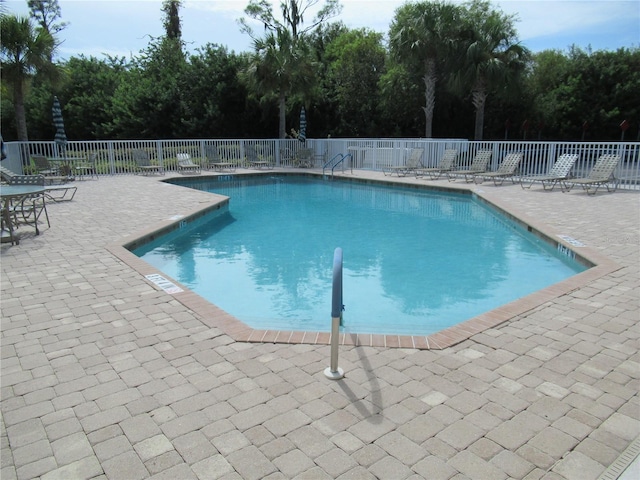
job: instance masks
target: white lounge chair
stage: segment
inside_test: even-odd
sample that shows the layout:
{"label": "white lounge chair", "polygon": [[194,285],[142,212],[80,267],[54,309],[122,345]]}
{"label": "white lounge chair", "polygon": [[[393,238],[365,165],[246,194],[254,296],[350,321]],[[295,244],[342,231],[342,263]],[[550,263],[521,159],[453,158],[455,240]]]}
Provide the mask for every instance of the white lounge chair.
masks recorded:
{"label": "white lounge chair", "polygon": [[405,176],[411,173],[420,168],[423,168],[424,166],[421,161],[422,156],[424,152],[424,149],[415,148],[411,150],[411,151],[405,165],[396,166],[392,166],[383,168],[383,175],[393,175],[394,173],[398,176]]}
{"label": "white lounge chair", "polygon": [[466,182],[474,181],[474,176],[486,172],[487,167],[493,151],[485,150],[479,150],[476,154],[469,169],[463,170],[456,170],[447,172],[447,177],[450,182],[458,176],[463,176]]}
{"label": "white lounge chair", "polygon": [[561,181],[561,187],[563,192],[569,192],[574,185],[579,185],[586,191],[588,195],[595,195],[600,186],[606,186],[608,193],[617,190],[617,182],[614,175],[615,170],[620,160],[620,155],[607,154],[600,156],[593,168],[586,177],[565,180]]}
{"label": "white lounge chair", "polygon": [[443,175],[456,169],[458,150],[456,149],[446,149],[443,153],[443,155],[437,167],[421,168],[417,168],[414,172],[417,177],[428,175],[433,180],[440,178]]}
{"label": "white lounge chair", "polygon": [[530,189],[535,182],[540,182],[545,190],[549,187],[550,192],[554,188],[556,184],[563,180],[568,179],[572,168],[578,158],[578,154],[562,154],[557,160],[551,169],[545,174],[521,176],[520,181],[521,187],[524,188]]}
{"label": "white lounge chair", "polygon": [[61,184],[51,185],[46,183],[47,178],[41,175],[19,175],[3,166],[0,166],[0,175],[3,180],[11,185],[23,185],[36,184],[40,185],[39,180],[33,180],[29,177],[43,177],[44,181],[45,195],[51,200],[56,202],[65,201],[72,201],[77,190],[76,186],[68,184]]}
{"label": "white lounge chair", "polygon": [[512,154],[507,154],[495,172],[489,172],[477,174],[473,177],[475,183],[481,183],[486,179],[491,179],[494,181],[494,185],[502,185],[505,179],[511,178],[514,184],[515,182],[514,178],[520,163],[523,158],[523,153],[510,153]]}
{"label": "white lounge chair", "polygon": [[191,172],[199,174],[201,173],[201,168],[199,164],[194,163],[188,153],[177,153],[178,167],[178,171],[181,173],[187,173]]}

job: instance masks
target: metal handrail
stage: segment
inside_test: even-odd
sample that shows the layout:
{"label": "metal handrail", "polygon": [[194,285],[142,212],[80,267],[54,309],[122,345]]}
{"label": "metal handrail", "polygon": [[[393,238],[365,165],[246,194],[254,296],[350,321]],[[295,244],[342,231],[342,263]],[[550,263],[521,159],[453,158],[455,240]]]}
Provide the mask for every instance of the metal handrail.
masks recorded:
{"label": "metal handrail", "polygon": [[[351,153],[346,154],[346,155],[342,153],[338,153],[327,162],[323,166],[323,177],[327,168],[331,167],[331,175],[333,178],[334,171],[337,166],[344,163],[346,159],[354,159]],[[353,163],[351,160],[350,164],[351,168],[351,173],[353,173]],[[344,172],[344,167],[343,170]]]}
{"label": "metal handrail", "polygon": [[332,318],[331,335],[331,346],[330,367],[326,368],[324,372],[326,377],[333,380],[337,380],[344,377],[344,372],[338,365],[339,330],[342,323],[342,313],[344,309],[343,300],[343,288],[342,284],[343,268],[343,256],[341,247],[337,247],[334,252],[332,292],[332,309],[331,314]]}
{"label": "metal handrail", "polygon": [[340,157],[340,160],[338,160],[338,162],[340,161],[344,158],[344,154],[342,153],[338,153],[323,165],[323,176],[325,172],[325,169],[332,165],[335,160],[339,157]]}
{"label": "metal handrail", "polygon": [[[344,155],[342,159],[337,162],[336,163],[332,168],[332,177],[333,175],[334,169],[341,163],[343,163],[343,173],[344,171],[344,164],[343,162],[348,158],[352,160],[353,158],[351,153],[346,154],[348,155]],[[351,173],[353,173],[353,163],[351,160],[350,164],[351,168]]]}

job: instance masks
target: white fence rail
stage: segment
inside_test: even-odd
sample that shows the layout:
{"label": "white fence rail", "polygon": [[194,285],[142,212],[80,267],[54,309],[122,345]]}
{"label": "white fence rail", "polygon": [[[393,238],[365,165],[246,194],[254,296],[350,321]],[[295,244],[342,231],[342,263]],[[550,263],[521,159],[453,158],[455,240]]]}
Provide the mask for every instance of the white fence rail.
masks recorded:
{"label": "white fence rail", "polygon": [[328,160],[339,154],[351,154],[351,162],[341,168],[380,170],[388,167],[404,164],[412,148],[423,148],[422,164],[427,167],[437,165],[445,149],[458,149],[458,162],[461,168],[469,166],[477,150],[489,150],[493,151],[490,170],[495,170],[506,154],[516,152],[524,153],[519,173],[524,175],[546,173],[559,156],[565,153],[577,153],[579,157],[572,172],[573,176],[586,176],[601,154],[618,154],[621,159],[615,174],[621,188],[640,189],[640,142],[548,142],[526,141],[493,141],[479,142],[456,139],[308,139],[304,144],[296,140],[267,139],[263,140],[219,139],[200,139],[196,140],[124,140],[102,141],[69,141],[64,152],[60,151],[53,141],[39,142],[10,142],[6,144],[8,157],[2,164],[17,172],[22,171],[28,173],[33,170],[31,155],[43,155],[50,158],[83,159],[95,156],[98,175],[120,175],[137,173],[136,152],[144,150],[152,164],[159,165],[167,172],[178,171],[177,154],[188,153],[196,164],[206,164],[206,153],[212,145],[217,148],[222,162],[230,162],[240,168],[249,166],[245,152],[247,145],[253,145],[260,160],[269,162],[278,167],[292,167],[296,165],[295,154],[302,148],[312,148],[314,155],[314,166],[320,168]]}

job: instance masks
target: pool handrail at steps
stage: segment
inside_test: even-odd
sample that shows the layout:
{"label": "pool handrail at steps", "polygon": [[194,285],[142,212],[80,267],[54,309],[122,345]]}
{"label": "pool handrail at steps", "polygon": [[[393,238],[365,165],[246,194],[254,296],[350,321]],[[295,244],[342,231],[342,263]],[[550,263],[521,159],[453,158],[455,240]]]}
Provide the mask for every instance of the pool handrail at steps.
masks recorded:
{"label": "pool handrail at steps", "polygon": [[331,175],[333,178],[334,171],[337,166],[341,164],[343,165],[343,173],[344,171],[344,166],[345,160],[350,159],[350,165],[351,173],[353,173],[353,163],[352,161],[353,157],[351,153],[346,154],[346,155],[342,153],[338,153],[327,162],[323,166],[323,179],[325,175],[325,169],[331,167]]}

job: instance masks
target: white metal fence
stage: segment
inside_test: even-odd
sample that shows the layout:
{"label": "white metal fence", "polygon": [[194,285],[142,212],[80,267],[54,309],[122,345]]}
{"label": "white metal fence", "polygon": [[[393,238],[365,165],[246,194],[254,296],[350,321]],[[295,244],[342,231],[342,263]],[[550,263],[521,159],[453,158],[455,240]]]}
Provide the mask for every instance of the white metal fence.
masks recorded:
{"label": "white metal fence", "polygon": [[135,157],[135,151],[145,151],[152,164],[161,165],[166,172],[178,171],[177,154],[187,152],[195,163],[204,164],[209,146],[216,146],[222,162],[231,162],[239,168],[249,167],[245,152],[247,145],[253,145],[260,160],[270,162],[276,167],[295,167],[295,154],[302,148],[312,148],[314,155],[314,167],[319,168],[337,155],[352,155],[338,168],[380,170],[392,166],[403,165],[413,147],[423,149],[422,164],[427,167],[437,166],[445,149],[458,149],[458,162],[461,168],[469,166],[476,152],[480,150],[492,150],[491,170],[495,170],[506,154],[516,152],[524,153],[519,173],[523,175],[546,173],[559,156],[565,153],[577,153],[579,157],[572,172],[572,176],[586,176],[599,157],[605,154],[618,154],[621,159],[615,174],[621,188],[640,189],[640,142],[551,142],[529,141],[470,141],[459,139],[309,139],[304,143],[294,140],[266,139],[262,140],[220,139],[200,139],[196,140],[123,140],[101,141],[69,141],[64,152],[60,151],[53,141],[39,142],[6,142],[8,158],[2,164],[15,171],[31,173],[31,155],[43,155],[50,158],[80,159],[95,156],[98,175],[116,175],[138,173]]}

